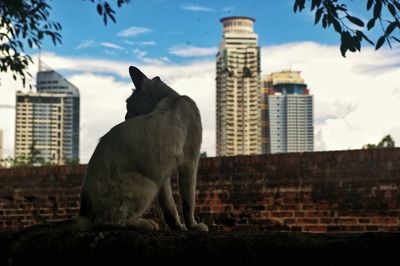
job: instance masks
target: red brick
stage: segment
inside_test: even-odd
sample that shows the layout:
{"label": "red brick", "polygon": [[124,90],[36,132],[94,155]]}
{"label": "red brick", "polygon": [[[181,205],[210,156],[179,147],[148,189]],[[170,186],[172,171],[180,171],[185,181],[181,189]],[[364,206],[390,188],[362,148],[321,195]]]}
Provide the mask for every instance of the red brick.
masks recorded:
{"label": "red brick", "polygon": [[299,218],[297,219],[296,220],[297,224],[316,224],[318,223],[318,219],[312,218]]}
{"label": "red brick", "polygon": [[321,224],[333,224],[335,223],[335,219],[333,218],[321,218],[320,221]]}
{"label": "red brick", "polygon": [[285,205],[281,205],[277,208],[280,210],[301,210],[302,208],[301,204],[283,204]]}
{"label": "red brick", "polygon": [[292,217],[294,216],[293,212],[285,211],[272,211],[271,213],[271,217]]}
{"label": "red brick", "polygon": [[358,218],[358,222],[362,224],[367,224],[371,223],[371,220],[367,218]]}
{"label": "red brick", "polygon": [[285,218],[284,220],[284,224],[291,225],[297,224],[296,223],[296,219],[292,218]]}
{"label": "red brick", "polygon": [[355,218],[337,218],[336,220],[335,218],[335,223],[340,224],[357,224],[357,219]]}
{"label": "red brick", "polygon": [[261,217],[263,217],[267,218],[271,217],[271,212],[269,211],[261,211],[260,214],[261,212]]}
{"label": "red brick", "polygon": [[305,213],[305,217],[330,217],[331,215],[331,213],[327,211],[308,211]]}
{"label": "red brick", "polygon": [[400,224],[398,218],[390,217],[374,217],[372,218],[371,219],[371,223],[374,224],[389,225],[393,225]]}
{"label": "red brick", "polygon": [[295,211],[294,213],[295,217],[305,217],[305,212],[301,211]]}

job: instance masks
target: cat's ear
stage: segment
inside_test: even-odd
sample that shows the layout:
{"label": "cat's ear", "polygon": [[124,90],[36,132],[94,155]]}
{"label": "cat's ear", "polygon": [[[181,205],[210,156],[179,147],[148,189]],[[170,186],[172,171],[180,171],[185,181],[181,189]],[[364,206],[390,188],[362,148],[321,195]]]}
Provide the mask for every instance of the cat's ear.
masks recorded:
{"label": "cat's ear", "polygon": [[145,79],[147,79],[146,75],[137,68],[133,66],[130,66],[129,69],[129,73],[134,84],[136,89],[139,90],[141,90],[143,87],[143,83]]}

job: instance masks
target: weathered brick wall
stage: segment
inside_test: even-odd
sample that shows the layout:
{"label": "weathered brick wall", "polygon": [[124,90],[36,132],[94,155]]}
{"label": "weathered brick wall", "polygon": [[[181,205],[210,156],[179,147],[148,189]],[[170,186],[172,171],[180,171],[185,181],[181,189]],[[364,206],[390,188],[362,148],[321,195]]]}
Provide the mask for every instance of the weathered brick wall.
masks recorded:
{"label": "weathered brick wall", "polygon": [[[272,155],[207,158],[201,160],[198,175],[196,215],[213,230],[225,231],[236,230],[287,230],[311,232],[352,231],[400,231],[400,149],[384,149],[282,154]],[[73,216],[79,211],[79,189],[86,166],[68,166],[16,169],[0,169],[0,230],[16,229],[32,224],[65,219]],[[146,216],[158,219],[161,215],[159,210],[154,205]],[[179,200],[178,192],[174,197]]]}

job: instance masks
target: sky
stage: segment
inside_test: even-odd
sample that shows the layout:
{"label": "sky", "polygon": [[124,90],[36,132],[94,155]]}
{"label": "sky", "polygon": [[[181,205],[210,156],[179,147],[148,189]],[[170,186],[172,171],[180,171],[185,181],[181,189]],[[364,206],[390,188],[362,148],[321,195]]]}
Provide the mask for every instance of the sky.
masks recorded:
{"label": "sky", "polygon": [[[62,24],[62,45],[53,46],[49,40],[45,42],[40,52],[42,61],[65,77],[80,89],[81,98],[80,137],[80,155],[82,164],[88,162],[100,137],[115,125],[123,121],[125,113],[125,102],[134,87],[127,72],[130,65],[138,66],[149,78],[157,76],[181,94],[187,95],[194,99],[199,107],[203,125],[203,136],[202,151],[206,151],[209,156],[215,156],[215,56],[222,37],[222,26],[219,20],[227,16],[248,16],[255,19],[254,31],[258,34],[261,51],[261,75],[289,69],[300,71],[314,98],[314,134],[316,151],[359,149],[366,143],[378,143],[385,135],[391,134],[398,146],[400,142],[400,87],[400,46],[390,49],[386,46],[377,51],[365,41],[361,53],[348,53],[346,59],[341,56],[339,48],[339,37],[333,30],[314,25],[314,17],[309,11],[293,14],[293,0],[235,0],[203,1],[135,0],[119,9],[115,7],[117,24],[110,22],[106,27],[91,1],[67,1],[55,0],[50,2],[52,9],[50,18]],[[4,132],[4,156],[14,155],[15,94],[17,90],[26,90],[8,74],[1,72],[0,77],[0,127]],[[368,21],[359,0],[350,7],[353,13]],[[39,49],[27,50],[37,64]],[[32,63],[30,70],[34,77],[38,66]]]}

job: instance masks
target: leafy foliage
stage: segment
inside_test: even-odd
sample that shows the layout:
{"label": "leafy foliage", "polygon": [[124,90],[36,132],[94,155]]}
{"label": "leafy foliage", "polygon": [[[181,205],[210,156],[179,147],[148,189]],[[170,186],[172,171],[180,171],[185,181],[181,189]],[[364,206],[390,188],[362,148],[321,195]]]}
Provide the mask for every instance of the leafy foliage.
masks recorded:
{"label": "leafy foliage", "polygon": [[377,144],[367,144],[363,146],[363,149],[383,148],[391,148],[395,147],[395,143],[391,136],[392,135],[387,135]]}
{"label": "leafy foliage", "polygon": [[[51,7],[48,0],[1,0],[0,5],[0,72],[11,72],[15,81],[20,76],[24,88],[30,75],[28,71],[29,62],[32,62],[32,58],[24,52],[26,47],[40,49],[45,38],[50,38],[54,45],[61,44],[62,40],[61,32],[62,28],[61,23],[50,20]],[[85,0],[96,4],[97,12],[103,19],[104,24],[107,25],[108,20],[112,20],[115,24],[115,12],[108,2],[104,0]],[[124,4],[130,2],[130,0],[115,0],[118,8]]]}
{"label": "leafy foliage", "polygon": [[[391,41],[400,42],[400,38],[393,35],[400,32],[400,0],[365,0],[366,6],[366,11],[371,12],[371,17],[365,25],[364,21],[357,17],[352,16],[346,5],[340,0],[295,0],[294,7],[294,12],[305,10],[306,4],[311,4],[310,7],[315,16],[315,24],[321,24],[324,29],[332,26],[336,32],[340,35],[341,44],[340,49],[342,56],[345,57],[347,51],[355,52],[361,50],[361,42],[365,41],[374,46],[376,50],[380,49],[386,42],[392,48]],[[375,27],[378,21],[382,31],[382,34],[375,43],[364,33]],[[382,14],[386,14],[391,18],[384,18]]]}

